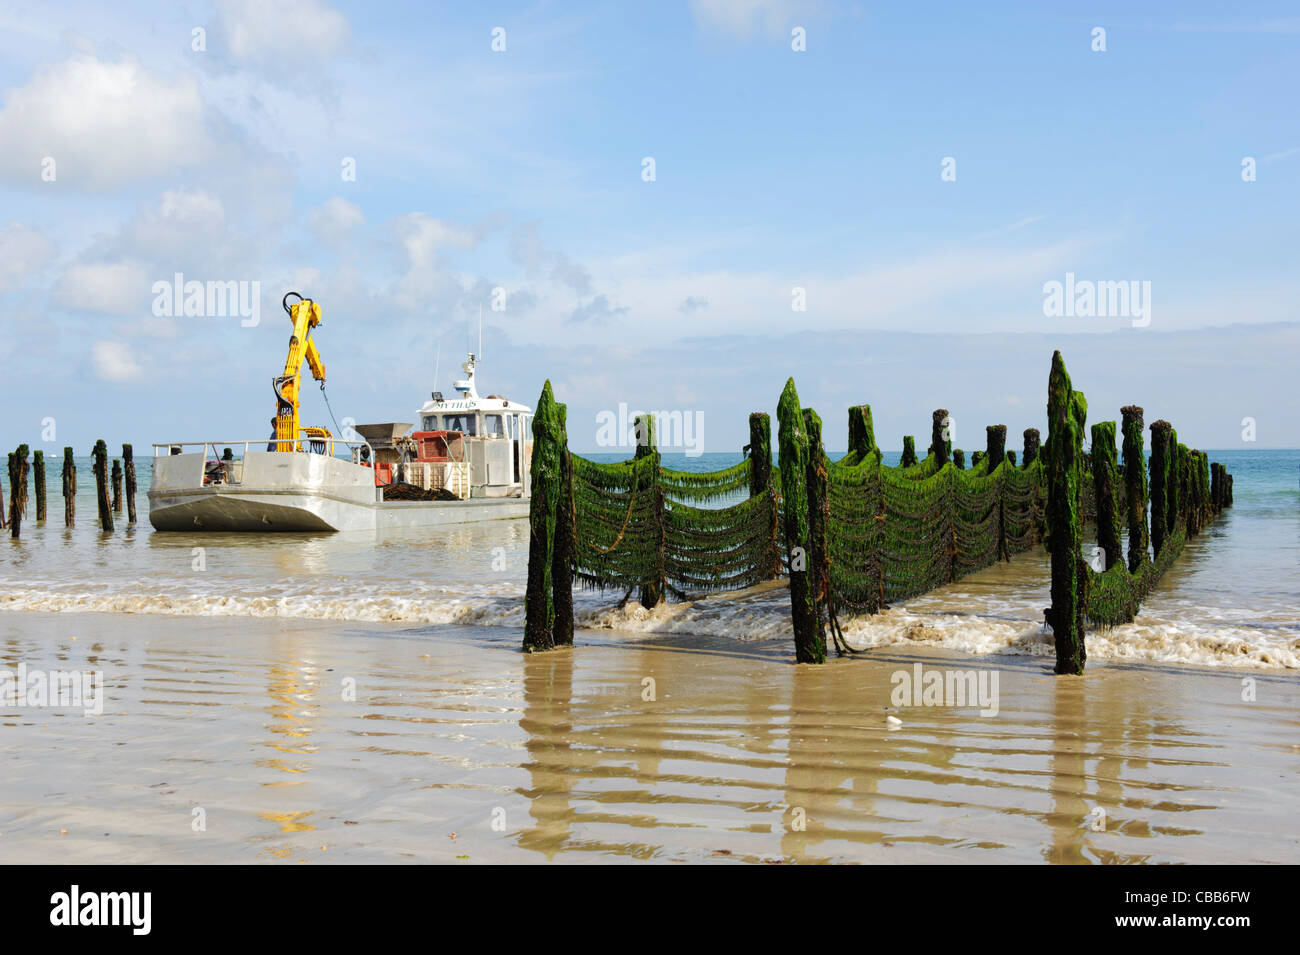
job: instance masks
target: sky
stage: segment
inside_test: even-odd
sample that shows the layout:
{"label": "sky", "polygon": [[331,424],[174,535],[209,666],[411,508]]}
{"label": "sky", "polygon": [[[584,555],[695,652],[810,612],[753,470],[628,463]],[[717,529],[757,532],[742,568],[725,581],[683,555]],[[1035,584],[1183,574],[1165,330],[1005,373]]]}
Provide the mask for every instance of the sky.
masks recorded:
{"label": "sky", "polygon": [[[330,3],[325,0],[221,0],[215,3],[0,3],[0,444],[89,451],[90,445],[266,437],[290,327],[279,300],[293,290],[320,302],[325,322],[313,335],[326,365],[329,403],[338,421],[408,421],[433,389],[447,391],[483,325],[480,389],[534,405],[545,379],[567,405],[571,447],[599,451],[600,415],[626,407],[699,416],[702,451],[739,451],[751,410],[773,411],[787,376],[827,423],[827,446],[843,449],[847,406],[871,403],[881,447],[898,450],[906,433],[927,444],[932,409],[951,411],[961,447],[982,448],[985,424],[1043,428],[1051,352],[1061,350],[1094,420],[1112,420],[1130,402],[1172,422],[1190,447],[1300,447],[1297,231],[1300,227],[1300,9],[1285,3],[862,3],[831,0],[666,0],[660,3]],[[235,315],[160,300],[179,273],[183,282],[234,283],[250,307]],[[329,425],[329,410],[313,385],[304,388],[303,422]],[[1071,308],[1050,307],[1051,283],[1059,283]]]}

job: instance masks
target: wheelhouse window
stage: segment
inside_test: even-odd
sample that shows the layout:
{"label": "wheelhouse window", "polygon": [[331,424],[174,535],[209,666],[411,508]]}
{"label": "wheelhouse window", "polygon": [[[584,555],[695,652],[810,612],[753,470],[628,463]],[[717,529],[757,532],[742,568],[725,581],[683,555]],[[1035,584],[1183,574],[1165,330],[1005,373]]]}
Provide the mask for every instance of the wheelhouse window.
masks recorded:
{"label": "wheelhouse window", "polygon": [[459,431],[468,436],[474,436],[478,435],[477,426],[477,415],[471,414],[448,414],[444,416],[444,430]]}
{"label": "wheelhouse window", "polygon": [[484,416],[484,436],[491,437],[504,437],[505,435],[503,416],[499,414],[488,414]]}
{"label": "wheelhouse window", "polygon": [[425,415],[422,420],[422,430],[428,431],[439,430],[438,419],[436,415]]}

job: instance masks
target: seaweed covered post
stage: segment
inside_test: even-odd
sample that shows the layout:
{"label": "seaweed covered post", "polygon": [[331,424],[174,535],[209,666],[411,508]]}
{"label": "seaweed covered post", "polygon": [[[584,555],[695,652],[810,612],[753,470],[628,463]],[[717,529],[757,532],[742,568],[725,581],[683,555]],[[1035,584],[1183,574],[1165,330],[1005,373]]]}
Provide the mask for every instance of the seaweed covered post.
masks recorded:
{"label": "seaweed covered post", "polygon": [[96,479],[98,513],[102,530],[110,532],[114,530],[114,525],[109,496],[108,483],[109,479],[107,450],[105,442],[101,439],[95,444],[92,456],[93,460],[92,470]]}
{"label": "seaweed covered post", "polygon": [[1123,457],[1128,535],[1128,568],[1130,573],[1135,573],[1148,558],[1148,548],[1147,499],[1148,491],[1146,462],[1144,458],[1143,407],[1130,405],[1121,408],[1123,436],[1122,453]]}
{"label": "seaweed covered post", "polygon": [[46,482],[46,468],[43,450],[36,450],[33,455],[34,461],[33,466],[34,486],[36,505],[36,520],[43,523],[46,519],[47,505]]}
{"label": "seaweed covered post", "polygon": [[965,470],[966,465],[965,458],[965,454],[963,449],[954,449],[953,454],[953,463],[957,470]]}
{"label": "seaweed covered post", "polygon": [[553,638],[555,646],[571,646],[573,642],[574,619],[573,614],[573,577],[575,534],[574,494],[571,456],[567,444],[567,405],[556,403],[556,410],[559,427],[559,466],[557,487],[559,492],[556,509],[555,538],[552,559],[552,587],[554,614]]}
{"label": "seaweed covered post", "polygon": [[751,499],[767,493],[770,483],[772,465],[771,446],[771,428],[769,415],[763,412],[752,412],[749,417],[749,426],[750,440],[743,450],[750,462],[750,482],[749,491]]}
{"label": "seaweed covered post", "polygon": [[825,661],[825,643],[819,646],[817,638],[820,631],[809,573],[809,554],[808,497],[806,484],[809,451],[799,399],[792,377],[786,383],[778,405],[778,447],[784,509],[784,531],[790,563],[789,586],[797,662],[820,663]]}
{"label": "seaweed covered post", "polygon": [[1169,504],[1178,498],[1178,451],[1170,437],[1173,427],[1162,418],[1151,423],[1151,540],[1152,554],[1158,558],[1168,536],[1176,521],[1170,520]]}
{"label": "seaweed covered post", "polygon": [[952,448],[949,412],[945,409],[936,409],[932,414],[932,438],[928,453],[934,457],[937,466],[941,467],[950,460]]}
{"label": "seaweed covered post", "polygon": [[848,465],[860,464],[868,455],[878,451],[875,441],[871,406],[865,405],[851,406],[848,410],[849,425],[848,452],[841,463]]}
{"label": "seaweed covered post", "polygon": [[781,573],[780,549],[778,545],[779,525],[779,505],[771,482],[772,461],[770,416],[763,412],[753,412],[749,417],[750,443],[743,448],[750,461],[750,498],[768,496],[771,501],[769,524],[769,545],[765,567],[762,573],[762,580],[775,580]]}
{"label": "seaweed covered post", "polygon": [[971,460],[971,468],[978,468],[986,456],[986,452],[982,450],[977,450],[972,453]]}
{"label": "seaweed covered post", "polygon": [[1221,507],[1221,465],[1216,462],[1210,462],[1210,505],[1213,511],[1218,511]]}
{"label": "seaweed covered post", "polygon": [[1054,354],[1048,386],[1048,437],[1046,445],[1048,546],[1051,564],[1051,606],[1047,616],[1054,632],[1057,662],[1055,672],[1059,674],[1082,674],[1086,660],[1084,616],[1086,602],[1087,566],[1083,559],[1080,496],[1082,476],[1082,439],[1087,410],[1084,395],[1074,391],[1061,354],[1058,350]]}
{"label": "seaweed covered post", "polygon": [[909,435],[903,437],[903,450],[900,462],[899,467],[904,468],[915,466],[918,462],[916,454],[914,437]]}
{"label": "seaweed covered post", "polygon": [[825,635],[824,622],[829,616],[830,587],[828,545],[827,533],[830,518],[829,497],[828,464],[823,445],[821,420],[813,408],[804,408],[802,412],[808,446],[806,473],[806,486],[808,497],[808,518],[809,538],[808,555],[809,577],[816,623],[815,652],[821,658],[812,662],[823,662],[825,658]]}
{"label": "seaweed covered post", "polygon": [[1023,454],[1022,467],[1028,468],[1038,457],[1040,445],[1040,431],[1035,428],[1028,428],[1023,431]]}
{"label": "seaweed covered post", "polygon": [[1094,424],[1091,429],[1091,440],[1094,487],[1096,506],[1097,542],[1104,555],[1104,570],[1108,570],[1122,559],[1121,522],[1118,504],[1117,459],[1115,439],[1116,433],[1116,423],[1111,421]]}
{"label": "seaweed covered post", "polygon": [[21,520],[21,500],[19,486],[19,480],[20,468],[17,463],[17,452],[9,452],[8,457],[8,474],[10,485],[9,503],[10,515],[9,525],[12,538],[20,538]]}
{"label": "seaweed covered post", "polygon": [[[555,612],[553,588],[553,570],[555,558],[557,512],[562,490],[562,428],[551,385],[547,379],[539,398],[533,421],[533,454],[531,463],[530,536],[523,649],[528,652],[554,649]],[[103,441],[96,445],[97,479],[102,469],[101,460]],[[101,480],[101,502],[104,496]]]}
{"label": "seaweed covered post", "polygon": [[111,478],[112,490],[112,511],[117,514],[122,514],[122,480],[123,476],[120,459],[113,459],[112,464]]}
{"label": "seaweed covered post", "polygon": [[65,506],[65,527],[73,527],[75,520],[75,499],[77,487],[76,480],[76,469],[72,447],[65,447],[61,477],[62,481],[62,490]]}
{"label": "seaweed covered post", "polygon": [[657,477],[660,457],[656,442],[655,417],[647,412],[636,417],[634,421],[637,443],[634,459],[650,458],[652,462],[647,470],[643,471],[638,483],[637,493],[651,495],[654,518],[655,578],[641,585],[639,601],[646,609],[652,609],[663,600],[665,592],[665,553],[666,519],[663,493]]}
{"label": "seaweed covered post", "polygon": [[1005,446],[1007,429],[1005,424],[986,426],[986,457],[988,461],[988,469],[990,473],[1001,464],[1005,456]]}
{"label": "seaweed covered post", "polygon": [[26,516],[27,494],[27,477],[30,466],[27,460],[30,448],[24,443],[10,457],[10,479],[11,483],[10,504],[10,524],[11,536],[16,539],[20,537],[21,523]]}
{"label": "seaweed covered post", "polygon": [[[125,476],[125,489],[128,524],[132,525],[137,522],[136,502],[137,484],[136,471],[133,456],[133,448],[131,444],[124,444],[122,454]],[[227,447],[223,460],[229,461],[234,457]]]}

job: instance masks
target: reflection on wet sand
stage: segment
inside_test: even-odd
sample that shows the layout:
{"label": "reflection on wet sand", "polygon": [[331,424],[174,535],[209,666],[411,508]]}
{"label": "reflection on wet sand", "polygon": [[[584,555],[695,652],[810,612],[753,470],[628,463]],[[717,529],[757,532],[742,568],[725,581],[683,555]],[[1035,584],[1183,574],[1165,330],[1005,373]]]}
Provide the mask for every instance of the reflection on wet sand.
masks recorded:
{"label": "reflection on wet sand", "polygon": [[[575,648],[525,656],[511,629],[378,626],[341,630],[331,623],[201,620],[178,627],[162,617],[28,615],[0,620],[0,666],[100,667],[110,690],[104,716],[42,711],[0,714],[0,755],[6,786],[0,802],[0,861],[365,861],[1061,862],[1297,862],[1300,854],[1290,823],[1299,805],[1293,781],[1300,762],[1300,683],[1294,677],[1257,675],[1259,703],[1242,702],[1241,676],[1223,672],[1097,663],[1084,678],[1056,678],[1045,660],[889,648],[819,667],[795,666],[786,643],[664,639],[583,631]],[[891,675],[920,663],[927,669],[998,672],[998,715],[980,716],[977,707],[893,706]],[[195,807],[207,810],[207,830],[189,828]]]}

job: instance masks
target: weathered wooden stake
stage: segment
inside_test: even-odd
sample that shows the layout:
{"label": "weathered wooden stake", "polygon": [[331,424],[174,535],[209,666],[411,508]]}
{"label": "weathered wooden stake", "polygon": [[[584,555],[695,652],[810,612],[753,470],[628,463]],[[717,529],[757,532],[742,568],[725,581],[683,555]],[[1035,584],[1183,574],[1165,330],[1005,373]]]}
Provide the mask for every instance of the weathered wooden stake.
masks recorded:
{"label": "weathered wooden stake", "polygon": [[848,411],[849,423],[848,453],[841,463],[848,465],[858,465],[868,455],[878,450],[875,440],[872,414],[870,405],[850,406]]}
{"label": "weathered wooden stake", "polygon": [[964,449],[954,449],[953,454],[953,462],[955,467],[959,470],[964,470],[966,466]]}
{"label": "weathered wooden stake", "polygon": [[1040,433],[1038,429],[1032,428],[1027,428],[1023,433],[1023,457],[1022,466],[1027,468],[1037,459],[1040,447]]}
{"label": "weathered wooden stake", "polygon": [[111,481],[112,489],[112,511],[117,514],[122,514],[122,492],[123,474],[120,460],[113,458],[112,465]]}
{"label": "weathered wooden stake", "polygon": [[1094,488],[1096,507],[1097,542],[1104,555],[1104,570],[1108,570],[1122,559],[1121,529],[1117,485],[1116,424],[1112,421],[1094,424],[1091,428],[1091,441]]}
{"label": "weathered wooden stake", "polygon": [[36,450],[33,455],[34,459],[33,469],[34,473],[34,484],[36,504],[36,520],[43,523],[46,518],[46,476],[44,455],[42,450]]}
{"label": "weathered wooden stake", "polygon": [[1058,350],[1054,355],[1048,386],[1048,413],[1049,431],[1046,450],[1048,547],[1051,560],[1051,606],[1047,616],[1054,632],[1058,674],[1082,674],[1086,661],[1084,618],[1088,569],[1082,554],[1080,483],[1082,479],[1082,437],[1086,419],[1086,400],[1081,393],[1074,392],[1061,355]]}
{"label": "weathered wooden stake", "polygon": [[11,532],[11,537],[16,538],[20,537],[21,519],[21,501],[19,487],[19,481],[20,469],[17,463],[17,452],[9,452],[8,457],[8,470],[10,485],[10,518],[9,525]]}
{"label": "weathered wooden stake", "polygon": [[560,494],[556,510],[556,524],[552,571],[553,600],[555,619],[553,633],[555,646],[572,646],[574,638],[573,591],[573,572],[575,537],[574,491],[570,453],[567,446],[567,405],[557,403],[556,407],[559,421],[561,445],[559,459],[560,469],[558,486]]}
{"label": "weathered wooden stake", "polygon": [[65,503],[65,526],[74,527],[76,509],[75,500],[77,487],[76,478],[76,470],[72,447],[65,447],[62,474],[62,490]]}
{"label": "weathered wooden stake", "polygon": [[653,469],[649,478],[639,485],[638,492],[651,495],[655,533],[656,563],[655,579],[642,585],[640,592],[640,603],[648,609],[652,609],[664,599],[666,587],[665,574],[665,557],[666,531],[664,497],[657,477],[660,453],[657,449],[656,420],[653,414],[643,414],[634,420],[638,442],[634,459],[653,458]]}
{"label": "weathered wooden stake", "polygon": [[932,414],[932,438],[928,453],[935,456],[937,465],[941,467],[951,459],[952,444],[950,436],[950,423],[949,414],[946,409],[936,409]]}
{"label": "weathered wooden stake", "polygon": [[809,560],[809,581],[815,616],[814,655],[820,655],[820,659],[811,662],[825,662],[825,626],[828,616],[830,588],[827,533],[830,518],[827,459],[823,448],[821,419],[812,408],[804,408],[802,412],[808,444],[808,456],[806,470],[806,484],[808,496]]}
{"label": "weathered wooden stake", "polygon": [[[762,579],[768,580],[776,579],[782,571],[779,544],[779,509],[776,495],[771,490],[772,457],[771,444],[771,426],[769,414],[754,411],[749,417],[750,443],[743,448],[750,461],[750,498],[768,496],[771,500],[769,524],[769,546],[767,562]],[[849,419],[852,423],[853,411],[851,407]],[[849,450],[852,454],[852,437]]]}
{"label": "weathered wooden stake", "polygon": [[92,469],[96,480],[98,513],[102,531],[113,532],[114,525],[108,487],[108,456],[105,442],[101,439],[96,442],[93,452],[93,464]]}
{"label": "weathered wooden stake", "polygon": [[1002,462],[1005,456],[1006,426],[1000,424],[986,427],[986,456],[988,460],[988,472],[995,470]]}
{"label": "weathered wooden stake", "polygon": [[915,466],[918,462],[916,454],[914,437],[909,435],[903,437],[903,450],[900,462],[899,467],[905,468]]}
{"label": "weathered wooden stake", "polygon": [[[137,520],[136,504],[135,500],[137,491],[136,471],[133,456],[133,448],[131,444],[123,444],[123,457],[125,477],[125,489],[128,524],[133,525]],[[230,449],[226,449],[226,455],[231,455]],[[232,458],[228,457],[222,460],[229,460]]]}
{"label": "weathered wooden stake", "polygon": [[818,647],[817,638],[819,629],[809,570],[809,541],[807,479],[808,445],[799,398],[792,377],[786,383],[778,405],[778,445],[784,507],[784,526],[789,562],[789,585],[797,662],[820,663],[825,660],[825,646]]}
{"label": "weathered wooden stake", "polygon": [[1147,518],[1147,465],[1144,459],[1143,408],[1139,406],[1126,406],[1121,409],[1123,436],[1122,450],[1126,493],[1125,497],[1128,532],[1128,570],[1135,574],[1148,557],[1149,536]]}
{"label": "weathered wooden stake", "polygon": [[1176,530],[1179,518],[1177,502],[1179,484],[1184,480],[1178,448],[1172,427],[1168,421],[1158,420],[1150,426],[1152,438],[1151,468],[1151,533],[1153,552],[1157,557],[1163,548],[1164,541]]}
{"label": "weathered wooden stake", "polygon": [[[557,512],[561,491],[561,453],[559,417],[550,382],[546,380],[533,418],[532,492],[530,502],[530,538],[528,571],[525,601],[525,627],[523,647],[526,652],[554,649],[555,610],[553,581]],[[101,441],[97,446],[97,478],[99,473]],[[104,495],[101,481],[101,517],[104,513]]]}

